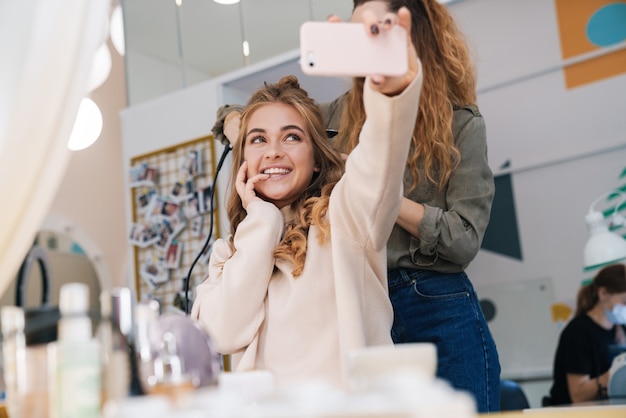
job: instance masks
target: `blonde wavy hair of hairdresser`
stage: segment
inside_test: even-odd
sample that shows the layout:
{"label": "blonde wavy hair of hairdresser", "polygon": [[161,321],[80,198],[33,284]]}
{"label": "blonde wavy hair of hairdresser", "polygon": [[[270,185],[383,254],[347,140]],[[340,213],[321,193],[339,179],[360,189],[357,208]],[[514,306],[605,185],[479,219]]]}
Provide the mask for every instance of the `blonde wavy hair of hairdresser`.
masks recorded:
{"label": "blonde wavy hair of hairdresser", "polygon": [[[460,153],[455,145],[452,130],[453,105],[476,104],[476,79],[475,72],[465,40],[445,6],[434,0],[382,0],[387,3],[389,11],[396,13],[403,6],[410,10],[412,21],[412,40],[422,64],[423,74],[423,85],[419,105],[419,112],[414,131],[408,164],[412,179],[411,191],[422,180],[422,176],[440,188],[444,187],[460,159]],[[343,152],[349,153],[358,143],[358,137],[365,119],[362,96],[364,79],[358,78],[353,80],[353,85],[345,100],[336,146]],[[354,0],[354,8],[362,5],[372,0]]]}
{"label": "blonde wavy hair of hairdresser", "polygon": [[245,144],[244,138],[251,115],[262,106],[272,103],[282,103],[293,107],[305,120],[305,128],[312,140],[314,158],[320,170],[314,174],[311,183],[302,194],[291,206],[296,220],[286,225],[285,232],[282,240],[274,250],[274,257],[290,261],[294,266],[292,273],[296,278],[302,273],[306,256],[308,231],[311,225],[316,225],[320,232],[318,238],[321,244],[327,239],[330,233],[330,227],[325,217],[328,208],[331,191],[342,176],[344,169],[344,164],[339,154],[332,147],[327,138],[320,109],[316,102],[301,88],[295,75],[281,78],[276,84],[267,84],[254,93],[242,111],[240,128],[238,138],[233,150],[233,161],[238,163],[233,163],[230,182],[231,190],[227,206],[227,214],[230,224],[231,239],[230,244],[235,252],[233,238],[239,224],[247,216],[241,200],[234,186],[234,182],[243,159]]}

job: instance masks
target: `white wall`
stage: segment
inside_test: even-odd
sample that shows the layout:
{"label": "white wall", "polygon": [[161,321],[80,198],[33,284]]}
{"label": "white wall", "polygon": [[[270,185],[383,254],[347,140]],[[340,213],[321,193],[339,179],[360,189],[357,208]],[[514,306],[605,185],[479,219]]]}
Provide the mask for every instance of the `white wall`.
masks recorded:
{"label": "white wall", "polygon": [[[554,303],[561,302],[572,306],[581,281],[592,275],[583,271],[583,248],[588,236],[584,218],[592,202],[603,192],[624,186],[620,176],[626,165],[626,75],[620,75],[568,90],[565,85],[562,67],[575,60],[562,60],[555,4],[550,0],[474,0],[457,3],[452,9],[472,45],[479,70],[478,102],[487,125],[490,164],[495,174],[511,174],[522,254],[522,261],[483,250],[467,270],[480,295],[509,288],[509,296],[520,286],[541,279],[549,282]],[[503,376],[532,379],[524,385],[532,406],[539,406],[551,383],[551,362],[558,336],[564,323],[553,318],[544,298],[518,293],[520,301],[510,304],[504,296],[499,308],[507,310],[513,320],[506,326],[494,327],[494,335],[502,358]],[[528,339],[534,340],[536,353],[523,353]],[[608,207],[605,203],[597,205],[599,210]],[[520,329],[531,329],[520,336]],[[533,326],[523,322],[537,320]]]}
{"label": "white wall", "polygon": [[473,47],[479,70],[479,105],[486,118],[489,135],[489,159],[494,168],[509,159],[513,160],[511,169],[515,170],[560,159],[582,155],[625,143],[626,119],[624,115],[626,84],[624,75],[571,90],[566,90],[562,67],[566,62],[561,57],[557,20],[554,4],[552,0],[473,0],[458,3],[452,9]]}

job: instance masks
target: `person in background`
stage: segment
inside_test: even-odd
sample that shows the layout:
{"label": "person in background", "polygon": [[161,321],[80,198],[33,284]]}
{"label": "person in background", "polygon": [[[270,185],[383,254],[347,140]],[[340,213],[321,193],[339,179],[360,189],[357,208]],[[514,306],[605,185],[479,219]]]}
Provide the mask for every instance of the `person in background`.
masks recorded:
{"label": "person in background", "polygon": [[[401,205],[403,166],[396,163],[407,158],[418,108],[422,73],[415,49],[409,42],[409,71],[400,77],[369,76],[362,85],[364,107],[370,114],[361,127],[360,141],[345,162],[327,139],[320,108],[299,85],[295,76],[284,77],[276,84],[268,84],[253,94],[241,115],[241,128],[233,148],[233,169],[231,173],[231,193],[226,207],[232,236],[215,241],[210,258],[208,279],[198,286],[191,314],[205,325],[221,353],[231,354],[235,371],[266,369],[274,373],[280,385],[311,379],[322,379],[340,388],[347,386],[345,361],[349,352],[366,346],[391,344],[392,308],[388,296],[386,274],[386,243]],[[408,10],[400,9],[397,15],[389,13],[381,23],[373,12],[362,15],[365,27],[374,37],[398,22],[410,32],[411,18]]]}
{"label": "person in background", "polygon": [[[420,103],[404,177],[404,197],[399,215],[388,243],[389,292],[394,312],[392,335],[394,343],[434,342],[437,347],[438,359],[437,376],[444,379],[456,388],[473,393],[479,413],[499,411],[500,365],[496,346],[484,317],[476,294],[465,270],[478,253],[488,224],[495,190],[493,175],[488,163],[485,121],[476,105],[476,75],[465,40],[447,9],[436,0],[355,0],[352,18],[355,22],[363,21],[363,13],[375,13],[382,22],[387,13],[394,13],[402,7],[409,8],[412,17],[411,38],[423,66],[424,80]],[[351,89],[334,101],[322,105],[327,130],[338,130],[334,145],[343,153],[350,153],[359,142],[359,133],[365,118],[365,110],[362,104],[362,89],[365,79],[355,78]],[[238,106],[232,105],[220,108],[213,134],[235,137],[239,129]]]}
{"label": "person in background", "polygon": [[555,355],[553,373],[553,385],[550,391],[550,396],[543,399],[544,406],[577,403],[607,398],[607,387],[609,379],[609,371],[613,357],[610,348],[616,345],[626,345],[626,272],[626,265],[616,264],[605,267],[597,273],[592,282],[583,286],[578,292],[576,311],[574,316],[561,333]]}

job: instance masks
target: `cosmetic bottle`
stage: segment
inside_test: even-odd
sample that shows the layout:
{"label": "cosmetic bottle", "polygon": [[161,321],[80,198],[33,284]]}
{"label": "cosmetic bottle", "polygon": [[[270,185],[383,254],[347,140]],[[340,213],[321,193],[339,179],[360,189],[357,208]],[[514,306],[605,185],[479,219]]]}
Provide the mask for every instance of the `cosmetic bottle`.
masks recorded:
{"label": "cosmetic bottle", "polygon": [[154,360],[154,370],[153,383],[150,387],[150,394],[165,395],[169,397],[175,404],[181,401],[182,397],[195,389],[192,378],[183,372],[183,365],[181,359],[177,354],[176,339],[172,332],[165,332],[162,337],[162,345],[159,353]]}
{"label": "cosmetic bottle", "polygon": [[58,325],[58,340],[56,346],[55,396],[52,402],[53,418],[99,418],[101,405],[101,362],[100,345],[92,335],[91,319],[87,316],[89,305],[89,289],[87,285],[80,283],[69,283],[62,286],[60,292],[60,304],[61,318]]}
{"label": "cosmetic bottle", "polygon": [[141,301],[135,306],[135,345],[138,364],[138,370],[141,384],[145,391],[149,391],[149,386],[154,383],[154,359],[158,353],[153,348],[152,340],[156,338],[157,333],[156,328],[157,321],[160,313],[160,306],[157,300]]}
{"label": "cosmetic bottle", "polygon": [[3,340],[2,347],[3,365],[3,369],[5,385],[5,403],[9,417],[21,417],[20,404],[18,393],[18,387],[20,379],[23,385],[23,373],[21,379],[18,373],[18,363],[22,364],[25,363],[25,336],[24,331],[25,323],[24,310],[15,306],[4,306],[1,310],[1,324]]}
{"label": "cosmetic bottle", "polygon": [[101,293],[100,297],[102,318],[96,334],[101,347],[102,359],[102,401],[103,405],[108,401],[116,401],[128,395],[131,379],[129,354],[129,343],[131,338],[133,324],[132,317],[132,298],[130,289],[123,287],[118,287]]}
{"label": "cosmetic bottle", "polygon": [[49,374],[50,368],[54,366],[55,359],[49,354],[49,348],[57,339],[57,325],[60,315],[58,308],[44,305],[36,308],[29,308],[25,310],[25,326],[24,330],[25,338],[25,348],[24,363],[18,363],[18,372],[23,378],[18,387],[21,414],[21,418],[48,418],[49,410],[50,378]]}

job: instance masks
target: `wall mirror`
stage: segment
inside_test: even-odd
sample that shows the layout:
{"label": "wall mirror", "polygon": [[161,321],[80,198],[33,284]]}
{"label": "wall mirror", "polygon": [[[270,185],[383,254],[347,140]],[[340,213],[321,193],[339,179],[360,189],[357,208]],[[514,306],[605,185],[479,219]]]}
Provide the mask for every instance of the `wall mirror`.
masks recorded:
{"label": "wall mirror", "polygon": [[[90,310],[94,313],[100,313],[100,295],[102,290],[110,288],[110,274],[101,259],[100,253],[97,247],[83,231],[64,220],[49,215],[44,221],[34,241],[37,246],[45,253],[49,274],[50,283],[48,304],[58,307],[60,288],[64,283],[79,282],[88,284],[90,292]],[[28,308],[39,307],[42,303],[43,288],[42,271],[38,263],[34,262],[25,277],[23,293],[23,307]],[[0,307],[5,306],[16,305],[17,275],[7,288],[0,298]]]}
{"label": "wall mirror", "polygon": [[121,0],[124,18],[127,90],[129,106],[138,104],[275,56],[298,47],[300,24],[308,20],[325,20],[329,14],[336,14],[345,20],[351,16],[352,0],[244,0],[232,5],[221,5],[212,0]]}

